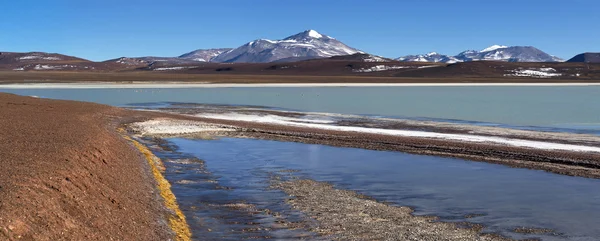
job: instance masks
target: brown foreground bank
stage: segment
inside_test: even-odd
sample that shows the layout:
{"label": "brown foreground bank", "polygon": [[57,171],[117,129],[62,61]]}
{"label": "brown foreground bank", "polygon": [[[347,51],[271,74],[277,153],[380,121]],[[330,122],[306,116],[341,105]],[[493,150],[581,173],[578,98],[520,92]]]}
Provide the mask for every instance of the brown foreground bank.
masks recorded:
{"label": "brown foreground bank", "polygon": [[0,240],[166,240],[173,237],[167,223],[166,210],[160,200],[156,184],[142,155],[116,132],[115,117],[124,115],[126,110],[90,103],[39,99],[0,93]]}

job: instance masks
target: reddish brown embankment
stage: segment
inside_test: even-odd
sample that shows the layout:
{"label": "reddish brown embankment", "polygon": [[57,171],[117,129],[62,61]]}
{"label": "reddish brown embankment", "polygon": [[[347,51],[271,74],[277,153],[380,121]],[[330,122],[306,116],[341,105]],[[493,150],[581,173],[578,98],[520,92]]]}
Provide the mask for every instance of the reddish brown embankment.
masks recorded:
{"label": "reddish brown embankment", "polygon": [[121,116],[125,111],[117,108],[89,103],[39,99],[0,93],[0,240],[166,240],[173,237],[165,219],[165,210],[158,196],[154,181],[142,156],[116,132],[115,116]]}

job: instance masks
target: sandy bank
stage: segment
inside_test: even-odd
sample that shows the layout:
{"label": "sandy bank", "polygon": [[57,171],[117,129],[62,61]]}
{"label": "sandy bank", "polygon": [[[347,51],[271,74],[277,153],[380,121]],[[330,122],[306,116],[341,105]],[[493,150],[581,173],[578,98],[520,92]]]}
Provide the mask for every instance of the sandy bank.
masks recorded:
{"label": "sandy bank", "polygon": [[116,132],[116,120],[130,112],[121,109],[90,103],[39,99],[0,93],[0,191],[0,239],[39,240],[166,240],[174,236],[167,223],[168,214],[156,188],[156,183],[143,156]]}

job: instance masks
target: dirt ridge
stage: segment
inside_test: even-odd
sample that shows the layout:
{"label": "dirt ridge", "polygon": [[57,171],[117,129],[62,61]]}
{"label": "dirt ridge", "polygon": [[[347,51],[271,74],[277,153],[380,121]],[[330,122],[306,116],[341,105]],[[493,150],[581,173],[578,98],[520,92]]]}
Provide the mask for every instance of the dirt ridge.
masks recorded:
{"label": "dirt ridge", "polygon": [[0,191],[0,240],[166,240],[173,237],[165,215],[167,211],[161,202],[151,173],[141,154],[115,131],[117,120],[130,112],[122,109],[91,103],[42,99],[0,93]]}

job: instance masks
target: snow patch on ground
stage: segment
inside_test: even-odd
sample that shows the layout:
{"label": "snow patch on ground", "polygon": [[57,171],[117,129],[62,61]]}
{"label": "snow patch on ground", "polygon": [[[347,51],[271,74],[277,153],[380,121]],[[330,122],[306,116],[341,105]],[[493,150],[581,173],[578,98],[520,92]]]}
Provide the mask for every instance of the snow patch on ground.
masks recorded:
{"label": "snow patch on ground", "polygon": [[144,63],[144,61],[132,58],[123,57],[116,61],[116,63],[128,65],[136,65]]}
{"label": "snow patch on ground", "polygon": [[191,67],[163,67],[161,68],[155,68],[154,71],[161,71],[176,70],[180,70],[189,68],[193,68]]}
{"label": "snow patch on ground", "polygon": [[557,73],[556,69],[552,68],[532,68],[528,69],[524,69],[510,70],[511,73],[507,74],[504,74],[504,76],[521,77],[543,78],[547,78],[556,77],[562,76],[562,73]]}
{"label": "snow patch on ground", "polygon": [[206,132],[213,132],[234,131],[234,129],[230,128],[223,127],[216,125],[193,121],[178,120],[164,119],[156,119],[147,121],[134,123],[130,125],[132,129],[139,132],[143,135],[171,135],[186,134]]}
{"label": "snow patch on ground", "polygon": [[17,58],[17,60],[35,60],[39,59],[44,60],[61,60],[61,58],[55,57],[47,57],[36,55],[32,55],[28,56],[25,56]]}
{"label": "snow patch on ground", "polygon": [[45,65],[44,65],[39,64],[35,65],[34,69],[37,70],[48,70],[57,69],[61,69],[61,68],[57,66]]}
{"label": "snow patch on ground", "polygon": [[364,68],[353,70],[353,72],[372,72],[383,71],[399,69],[412,68],[408,66],[391,66],[381,65],[377,65],[369,68]]}
{"label": "snow patch on ground", "polygon": [[419,69],[426,68],[441,67],[438,65],[426,65],[424,66],[420,66],[418,67]]}
{"label": "snow patch on ground", "polygon": [[[48,65],[38,64],[34,66],[34,70],[52,70],[71,69],[78,68],[89,69],[90,67],[88,66],[84,66],[66,65]],[[24,66],[19,69],[24,70]],[[92,70],[94,67],[91,67]]]}
{"label": "snow patch on ground", "polygon": [[600,152],[600,147],[585,146],[536,141],[488,136],[483,136],[463,134],[454,134],[430,132],[405,130],[400,130],[373,128],[346,126],[340,126],[318,123],[305,123],[288,121],[279,117],[238,114],[201,114],[197,116],[208,118],[226,120],[231,120],[274,124],[301,127],[315,128],[327,130],[355,132],[387,135],[426,138],[451,140],[478,143],[486,143],[528,148],[550,150],[574,151],[589,152]]}

